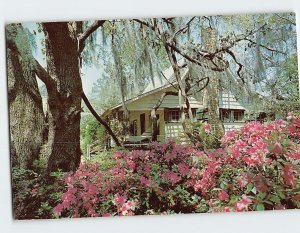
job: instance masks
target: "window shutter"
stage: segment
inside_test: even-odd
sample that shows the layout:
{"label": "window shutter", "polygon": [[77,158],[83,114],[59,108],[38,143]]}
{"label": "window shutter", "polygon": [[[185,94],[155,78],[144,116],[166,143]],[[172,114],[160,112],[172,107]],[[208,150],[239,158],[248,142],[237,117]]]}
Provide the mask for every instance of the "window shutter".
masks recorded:
{"label": "window shutter", "polygon": [[166,108],[164,110],[164,121],[167,122],[168,122],[169,116],[169,110],[170,109]]}

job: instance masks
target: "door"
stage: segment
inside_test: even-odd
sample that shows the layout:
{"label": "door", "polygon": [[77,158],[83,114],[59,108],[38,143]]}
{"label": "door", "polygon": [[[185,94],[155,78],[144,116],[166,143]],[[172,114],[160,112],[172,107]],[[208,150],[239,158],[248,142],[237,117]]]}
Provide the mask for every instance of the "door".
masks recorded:
{"label": "door", "polygon": [[145,113],[141,114],[140,115],[140,121],[141,135],[145,132]]}

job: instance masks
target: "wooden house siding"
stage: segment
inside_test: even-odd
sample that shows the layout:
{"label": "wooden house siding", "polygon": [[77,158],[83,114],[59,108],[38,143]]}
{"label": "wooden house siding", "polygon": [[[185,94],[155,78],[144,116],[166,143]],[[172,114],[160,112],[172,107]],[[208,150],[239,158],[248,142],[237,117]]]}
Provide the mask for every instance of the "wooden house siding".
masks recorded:
{"label": "wooden house siding", "polygon": [[[173,86],[168,88],[154,93],[137,99],[131,102],[130,102],[126,105],[129,111],[148,111],[152,109],[160,98],[164,91],[174,91],[174,90]],[[179,104],[178,97],[176,96],[167,95],[164,100],[159,109],[170,108],[179,108]],[[189,97],[190,103],[192,108],[198,108],[202,107],[202,104],[194,98],[193,97]]]}
{"label": "wooden house siding", "polygon": [[244,97],[237,100],[237,99],[234,95],[229,92],[225,93],[224,92],[220,94],[219,99],[219,108],[228,109],[241,109],[246,110],[249,108],[250,104],[248,98]]}

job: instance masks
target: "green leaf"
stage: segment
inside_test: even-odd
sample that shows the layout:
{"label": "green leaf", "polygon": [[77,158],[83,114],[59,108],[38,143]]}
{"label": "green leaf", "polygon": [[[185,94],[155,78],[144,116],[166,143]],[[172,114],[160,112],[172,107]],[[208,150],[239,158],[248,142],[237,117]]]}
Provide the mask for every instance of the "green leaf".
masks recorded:
{"label": "green leaf", "polygon": [[261,192],[257,195],[258,197],[258,198],[262,200],[266,197],[266,193],[262,192]]}
{"label": "green leaf", "polygon": [[233,194],[233,195],[230,196],[230,200],[229,205],[234,204],[239,198]]}
{"label": "green leaf", "polygon": [[280,191],[281,192],[277,192],[278,196],[282,199],[285,199],[286,197],[284,193]]}
{"label": "green leaf", "polygon": [[274,203],[280,203],[281,202],[279,197],[274,195],[272,195],[270,199],[270,201],[272,201]]}
{"label": "green leaf", "polygon": [[261,211],[265,210],[265,208],[263,204],[264,203],[259,203],[256,205],[256,209],[257,211]]}
{"label": "green leaf", "polygon": [[271,201],[265,200],[262,202],[270,205],[274,205],[273,204]]}
{"label": "green leaf", "polygon": [[254,185],[251,183],[250,183],[247,185],[246,194],[251,193],[249,192],[253,189]]}

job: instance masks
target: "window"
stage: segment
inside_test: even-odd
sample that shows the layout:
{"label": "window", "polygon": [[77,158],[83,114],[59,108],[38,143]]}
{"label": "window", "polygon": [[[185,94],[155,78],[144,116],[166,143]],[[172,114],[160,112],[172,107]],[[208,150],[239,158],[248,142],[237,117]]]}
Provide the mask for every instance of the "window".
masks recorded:
{"label": "window", "polygon": [[196,112],[196,117],[197,121],[208,121],[208,109],[202,109]]}
{"label": "window", "polygon": [[240,122],[244,120],[244,110],[238,110],[224,109],[220,109],[221,120],[224,122]]}
{"label": "window", "polygon": [[221,109],[220,114],[221,112],[221,120],[224,122],[230,122],[230,116],[231,114],[230,113],[231,111],[227,109]]}
{"label": "window", "polygon": [[234,110],[234,121],[243,121],[244,119],[244,111],[242,110]]}
{"label": "window", "polygon": [[178,122],[180,118],[179,110],[177,109],[172,109],[168,111],[168,122]]}

